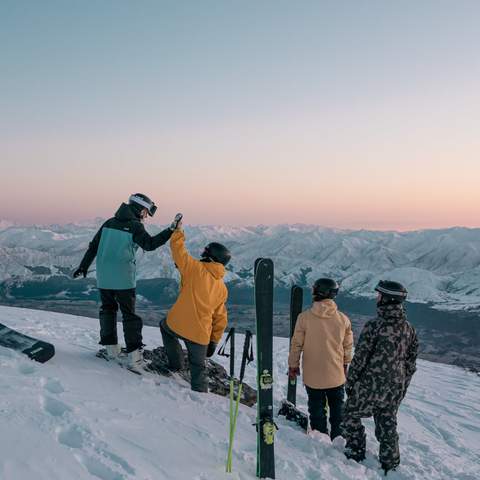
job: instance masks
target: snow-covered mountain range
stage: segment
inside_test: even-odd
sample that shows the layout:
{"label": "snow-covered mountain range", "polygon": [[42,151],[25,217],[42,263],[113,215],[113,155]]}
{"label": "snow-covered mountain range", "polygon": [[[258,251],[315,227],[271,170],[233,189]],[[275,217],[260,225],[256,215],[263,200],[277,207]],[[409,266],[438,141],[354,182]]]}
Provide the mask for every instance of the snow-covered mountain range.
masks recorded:
{"label": "snow-covered mountain range", "polygon": [[[257,409],[240,405],[233,459],[233,474],[225,474],[225,467],[228,445],[228,399],[212,394],[199,394],[173,379],[153,375],[137,376],[115,364],[94,357],[98,346],[98,320],[69,315],[0,306],[0,322],[27,334],[54,343],[57,355],[44,364],[35,364],[26,357],[0,346],[0,452],[0,479],[5,480],[185,480],[255,479],[256,445],[255,421]],[[480,470],[480,419],[478,408],[480,377],[456,367],[420,361],[406,397],[399,410],[399,431],[402,462],[398,470],[387,476],[393,480],[475,480]],[[384,477],[377,460],[378,444],[374,437],[374,427],[371,419],[365,421],[367,436],[367,458],[361,465],[343,456],[343,439],[337,438],[332,444],[327,436],[319,433],[308,436],[296,426],[276,414],[287,387],[288,339],[274,338],[274,421],[280,426],[275,438],[276,476],[278,480],[346,479],[379,480]],[[144,340],[149,349],[162,344],[159,328],[145,327]],[[245,382],[256,385],[256,361],[247,366]],[[306,393],[300,381],[297,398],[298,407],[306,412]],[[215,355],[214,359],[228,368],[229,359]],[[237,366],[240,361],[241,349],[237,349]]]}
{"label": "snow-covered mountain range", "polygon": [[[441,309],[480,310],[480,229],[457,228],[408,232],[394,232],[341,230],[308,225],[279,225],[246,227],[224,226],[198,226],[186,227],[187,243],[192,255],[199,255],[207,242],[218,241],[227,244],[234,254],[226,280],[239,285],[252,285],[253,279],[252,267],[256,257],[263,256],[274,258],[277,285],[288,286],[294,283],[309,285],[320,276],[332,276],[341,282],[343,292],[358,296],[372,296],[373,287],[379,279],[392,279],[405,283],[410,293],[410,301],[430,303]],[[79,225],[21,226],[0,222],[0,281],[12,278],[41,280],[50,275],[66,274],[77,265],[101,222],[98,218],[96,221]],[[139,278],[176,278],[177,274],[166,246],[154,252],[138,252]],[[158,232],[160,227],[147,224],[147,229],[152,233]]]}

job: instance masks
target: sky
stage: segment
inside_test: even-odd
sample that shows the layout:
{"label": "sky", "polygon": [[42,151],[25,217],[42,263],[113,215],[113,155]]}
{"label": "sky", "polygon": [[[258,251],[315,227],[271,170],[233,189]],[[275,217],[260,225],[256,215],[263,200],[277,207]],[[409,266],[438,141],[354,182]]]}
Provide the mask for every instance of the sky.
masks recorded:
{"label": "sky", "polygon": [[406,230],[455,226],[480,226],[480,157],[480,4],[477,0],[333,1],[243,1],[223,0],[181,1],[143,0],[139,2],[119,0],[51,1],[1,0],[0,5],[0,218],[20,223],[65,223],[110,216],[134,192],[149,194],[159,207],[154,222],[165,223],[180,210],[187,224],[244,224],[310,223],[341,228]]}

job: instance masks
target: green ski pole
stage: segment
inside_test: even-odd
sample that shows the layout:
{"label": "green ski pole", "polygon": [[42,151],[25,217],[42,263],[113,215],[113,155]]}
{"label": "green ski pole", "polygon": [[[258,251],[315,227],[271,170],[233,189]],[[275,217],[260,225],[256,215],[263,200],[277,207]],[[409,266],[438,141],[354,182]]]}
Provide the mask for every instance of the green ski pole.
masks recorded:
{"label": "green ski pole", "polygon": [[241,398],[243,386],[243,381],[245,372],[245,368],[248,362],[249,364],[253,359],[253,349],[251,343],[252,334],[250,330],[246,330],[245,337],[241,367],[237,397],[235,405],[235,411],[231,422],[230,437],[229,448],[227,462],[227,472],[231,473],[232,464],[232,460],[233,444],[239,410],[239,405]]}

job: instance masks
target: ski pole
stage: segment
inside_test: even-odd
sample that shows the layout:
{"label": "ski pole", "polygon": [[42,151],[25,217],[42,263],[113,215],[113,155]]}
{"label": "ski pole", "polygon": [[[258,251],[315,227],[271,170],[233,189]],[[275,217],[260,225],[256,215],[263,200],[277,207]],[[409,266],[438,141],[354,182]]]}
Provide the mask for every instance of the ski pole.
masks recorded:
{"label": "ski pole", "polygon": [[[234,401],[234,376],[235,354],[235,330],[233,327],[230,331],[231,335],[230,346],[230,375],[229,410],[230,421],[229,430],[229,452],[230,450],[230,446],[233,441],[233,433],[234,411],[233,407]],[[227,456],[227,464],[226,471],[231,474],[231,458]]]}
{"label": "ski pole", "polygon": [[250,363],[253,359],[253,348],[251,343],[252,333],[250,330],[247,330],[245,334],[245,338],[243,350],[241,367],[240,374],[239,383],[235,408],[232,427],[230,432],[230,436],[229,449],[227,461],[227,472],[231,473],[232,461],[233,444],[237,421],[239,409],[239,405],[242,393],[245,370],[247,363]]}
{"label": "ski pole", "polygon": [[[229,392],[229,453],[230,451],[230,445],[232,442],[233,432],[234,410],[234,377],[235,355],[235,329],[233,326],[229,331],[229,332],[223,344],[218,351],[218,355],[228,357],[230,357]],[[227,456],[226,472],[231,473],[231,461],[230,456]],[[226,346],[230,341],[230,353],[225,353]]]}

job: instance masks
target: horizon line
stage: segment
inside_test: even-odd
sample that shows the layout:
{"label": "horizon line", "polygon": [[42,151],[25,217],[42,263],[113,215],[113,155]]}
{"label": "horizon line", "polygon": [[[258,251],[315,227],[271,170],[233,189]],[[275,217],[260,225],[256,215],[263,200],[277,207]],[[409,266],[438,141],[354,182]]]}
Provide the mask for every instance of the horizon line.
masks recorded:
{"label": "horizon line", "polygon": [[[480,229],[480,226],[450,225],[451,226],[402,229],[386,228],[387,229],[367,227],[363,228],[345,227],[339,227],[313,223],[308,223],[297,222],[293,223],[277,223],[267,224],[263,223],[255,224],[236,224],[193,223],[185,224],[185,227],[199,228],[204,227],[216,228],[221,227],[244,229],[255,228],[294,227],[311,227],[334,231],[353,232],[369,232],[392,233],[408,233],[430,231],[437,231],[461,229],[464,230],[473,230]],[[57,226],[66,226],[70,225],[82,227],[93,226],[106,221],[108,219],[101,217],[96,217],[90,219],[66,222],[62,223],[25,223],[17,222],[7,219],[0,219],[0,225],[7,224],[2,230],[6,230],[10,228],[19,228],[36,227],[43,228]],[[143,222],[146,226],[150,225],[158,227],[165,227],[169,223],[159,223],[152,221]]]}

